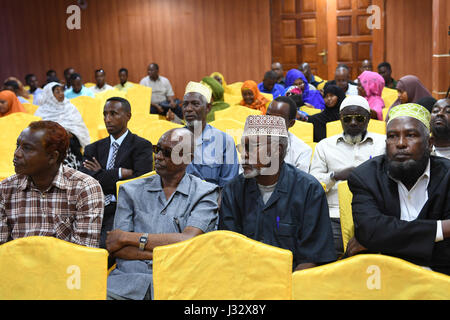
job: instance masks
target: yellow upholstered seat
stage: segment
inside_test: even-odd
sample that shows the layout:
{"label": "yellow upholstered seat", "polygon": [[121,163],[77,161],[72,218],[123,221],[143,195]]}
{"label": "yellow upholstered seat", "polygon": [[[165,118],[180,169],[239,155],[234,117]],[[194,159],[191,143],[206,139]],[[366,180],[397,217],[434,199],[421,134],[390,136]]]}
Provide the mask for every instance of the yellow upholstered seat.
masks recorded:
{"label": "yellow upholstered seat", "polygon": [[209,123],[212,127],[216,128],[228,134],[233,137],[234,140],[236,145],[240,144],[245,124],[245,122],[241,122],[237,120],[231,119],[226,119],[220,118],[222,119],[216,119],[216,120]]}
{"label": "yellow upholstered seat", "polygon": [[361,254],[353,257],[337,261],[333,263],[293,273],[293,299],[298,300],[417,300],[450,300],[450,276],[427,270],[421,267],[397,258],[378,254]]}
{"label": "yellow upholstered seat", "polygon": [[338,183],[338,191],[339,207],[341,228],[343,244],[344,252],[346,251],[348,242],[354,235],[354,225],[352,213],[352,204],[351,206],[353,196],[348,186],[348,181],[342,181]]}
{"label": "yellow upholstered seat", "polygon": [[175,128],[180,128],[184,126],[165,120],[153,120],[150,125],[146,123],[139,125],[134,126],[134,133],[150,141],[154,145],[156,145],[163,134],[168,131]]}
{"label": "yellow upholstered seat", "polygon": [[249,115],[262,115],[261,111],[254,109],[248,108],[244,106],[236,105],[227,108],[223,110],[218,111],[214,112],[215,120],[226,119],[232,119],[236,120],[245,124],[246,120]]}
{"label": "yellow upholstered seat", "polygon": [[150,114],[150,109],[152,92],[152,88],[136,84],[133,87],[129,88],[126,94],[126,99],[130,102],[132,110],[132,114],[135,115]]}
{"label": "yellow upholstered seat", "polygon": [[103,249],[85,247],[51,237],[35,236],[13,240],[0,246],[0,273],[2,277],[0,288],[0,300],[105,300],[107,288],[107,262],[108,252]]}
{"label": "yellow upholstered seat", "polygon": [[[385,121],[378,120],[374,119],[370,119],[367,130],[370,132],[386,135],[386,125]],[[328,137],[329,137],[342,133],[343,131],[342,125],[340,120],[336,120],[336,121],[329,122],[326,124],[327,136]]]}
{"label": "yellow upholstered seat", "polygon": [[300,111],[306,112],[307,114],[311,116],[312,115],[316,114],[321,113],[322,110],[310,107],[305,106],[301,106],[303,107],[300,107]]}
{"label": "yellow upholstered seat", "polygon": [[313,142],[314,134],[314,127],[312,123],[305,122],[301,121],[295,121],[295,123],[293,127],[289,128],[289,131],[304,142],[306,143]]}
{"label": "yellow upholstered seat", "polygon": [[31,103],[24,103],[22,104],[25,109],[26,110],[28,114],[30,114],[34,115],[34,114],[39,107],[40,106],[35,105]]}
{"label": "yellow upholstered seat", "polygon": [[286,300],[291,299],[292,255],[291,251],[278,248],[250,239],[240,234],[228,231],[213,231],[185,241],[166,246],[156,247],[153,252],[153,267],[154,297],[158,300]]}
{"label": "yellow upholstered seat", "polygon": [[90,82],[88,82],[83,85],[87,88],[95,87],[96,85],[97,84]]}
{"label": "yellow upholstered seat", "polygon": [[14,113],[4,117],[0,118],[0,126],[1,130],[0,139],[1,140],[0,147],[0,180],[12,175],[15,173],[13,162],[14,153],[16,148],[17,139],[22,131],[32,122],[42,120],[41,118],[27,113],[19,112],[18,113]]}
{"label": "yellow upholstered seat", "polygon": [[398,91],[395,89],[393,89],[385,87],[382,92],[382,98],[384,102],[385,106],[385,108],[389,109],[392,105],[398,98]]}
{"label": "yellow upholstered seat", "polygon": [[104,127],[103,112],[104,104],[101,104],[101,100],[98,98],[94,98],[87,96],[82,96],[71,99],[70,102],[77,108],[81,115],[85,124],[88,129],[92,143],[102,138],[100,132],[104,132]]}

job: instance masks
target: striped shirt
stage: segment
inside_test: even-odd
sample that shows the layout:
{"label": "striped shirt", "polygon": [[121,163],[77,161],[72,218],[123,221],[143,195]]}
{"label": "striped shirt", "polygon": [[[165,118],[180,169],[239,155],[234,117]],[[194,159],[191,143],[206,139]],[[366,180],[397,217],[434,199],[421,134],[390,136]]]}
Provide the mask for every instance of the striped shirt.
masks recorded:
{"label": "striped shirt", "polygon": [[44,193],[35,187],[30,177],[16,174],[0,182],[0,244],[19,238],[33,236],[50,236],[81,245],[91,247],[99,247],[100,234],[104,207],[104,198],[101,186],[98,181],[87,175],[68,167],[62,165],[50,186]]}

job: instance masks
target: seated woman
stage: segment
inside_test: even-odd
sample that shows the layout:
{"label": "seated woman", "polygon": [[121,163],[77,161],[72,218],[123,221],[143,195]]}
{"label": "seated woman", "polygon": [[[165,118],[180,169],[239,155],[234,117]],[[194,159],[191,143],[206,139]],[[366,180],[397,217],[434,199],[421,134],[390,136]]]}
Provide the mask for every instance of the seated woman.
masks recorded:
{"label": "seated woman", "polygon": [[26,111],[18,99],[16,95],[13,91],[8,90],[4,90],[0,92],[0,118],[17,112],[22,112],[26,113]]}
{"label": "seated woman", "polygon": [[22,83],[17,79],[13,77],[9,77],[4,83],[3,86],[3,90],[9,90],[14,92],[18,99],[20,103],[29,103],[31,102],[26,99],[30,99],[30,95],[28,93],[24,88]]}
{"label": "seated woman", "polygon": [[210,87],[212,91],[212,102],[211,100],[212,107],[210,111],[207,116],[207,121],[208,123],[214,121],[215,119],[214,113],[221,110],[225,109],[229,107],[229,104],[224,102],[223,100],[224,94],[224,90],[221,84],[213,78],[211,77],[204,77],[201,82],[206,85]]}
{"label": "seated woman", "polygon": [[313,141],[317,143],[326,137],[326,124],[329,122],[335,121],[340,119],[339,110],[342,102],[346,96],[344,91],[339,87],[335,85],[330,84],[326,84],[324,88],[325,102],[325,109],[320,113],[307,117],[306,121],[312,123],[314,126],[314,136]]}
{"label": "seated woman", "polygon": [[83,148],[90,143],[90,138],[88,130],[79,112],[76,108],[64,95],[64,88],[62,84],[54,82],[51,82],[44,87],[41,99],[41,106],[36,110],[35,115],[40,117],[44,120],[52,121],[56,122],[62,126],[68,131],[70,138],[70,147],[64,164],[75,169],[80,169],[82,159],[81,148]]}
{"label": "seated woman", "polygon": [[358,93],[360,96],[365,97],[368,102],[371,109],[371,118],[379,120],[383,120],[383,114],[382,110],[385,106],[382,97],[382,92],[385,86],[385,82],[383,77],[376,72],[368,71],[364,71],[358,78]]}
{"label": "seated woman", "polygon": [[285,80],[286,87],[286,91],[293,85],[298,86],[302,92],[302,97],[305,105],[314,107],[315,108],[323,110],[325,107],[325,103],[320,91],[316,90],[312,90],[306,78],[300,70],[296,69],[292,69],[287,72]]}
{"label": "seated woman", "polygon": [[267,105],[269,101],[261,94],[257,86],[257,82],[250,80],[246,80],[242,86],[241,91],[243,100],[240,103],[240,105],[244,106],[261,111],[264,116],[267,110]]}

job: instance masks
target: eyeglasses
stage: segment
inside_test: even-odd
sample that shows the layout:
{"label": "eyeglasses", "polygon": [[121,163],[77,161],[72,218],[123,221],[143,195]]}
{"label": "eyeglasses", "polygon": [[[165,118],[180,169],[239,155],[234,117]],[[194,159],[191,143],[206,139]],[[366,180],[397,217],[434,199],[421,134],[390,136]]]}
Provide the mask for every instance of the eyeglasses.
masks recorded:
{"label": "eyeglasses", "polygon": [[155,154],[156,155],[160,152],[162,152],[163,156],[167,158],[171,157],[172,151],[172,149],[166,148],[168,149],[161,148],[161,147],[157,145],[153,145],[153,151]]}
{"label": "eyeglasses", "polygon": [[350,123],[354,118],[357,122],[362,123],[368,118],[366,116],[358,115],[347,115],[340,118],[345,122],[343,123]]}

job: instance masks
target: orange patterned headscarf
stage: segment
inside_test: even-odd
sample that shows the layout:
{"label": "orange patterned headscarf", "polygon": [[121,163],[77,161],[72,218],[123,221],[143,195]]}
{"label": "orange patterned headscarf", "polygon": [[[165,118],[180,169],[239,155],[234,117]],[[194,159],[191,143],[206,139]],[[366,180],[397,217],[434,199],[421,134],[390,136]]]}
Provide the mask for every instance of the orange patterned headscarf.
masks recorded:
{"label": "orange patterned headscarf", "polygon": [[19,101],[15,93],[9,90],[5,90],[0,92],[0,100],[2,100],[7,101],[9,108],[7,112],[3,114],[0,114],[0,117],[3,117],[13,113],[20,112],[26,112],[25,108],[22,105]]}
{"label": "orange patterned headscarf", "polygon": [[244,106],[261,111],[263,115],[266,114],[266,105],[269,101],[261,94],[258,88],[257,83],[251,80],[246,80],[243,84],[241,88],[241,91],[247,90],[251,90],[252,91],[254,96],[254,100],[252,104],[249,105],[245,103],[245,99],[240,102],[240,105]]}

